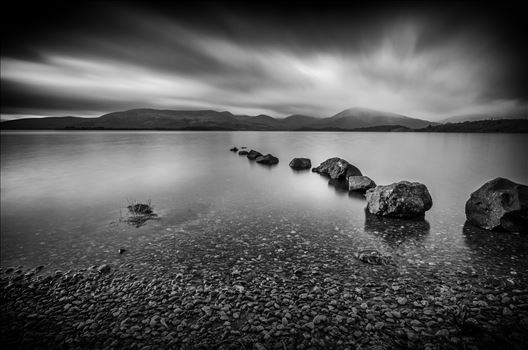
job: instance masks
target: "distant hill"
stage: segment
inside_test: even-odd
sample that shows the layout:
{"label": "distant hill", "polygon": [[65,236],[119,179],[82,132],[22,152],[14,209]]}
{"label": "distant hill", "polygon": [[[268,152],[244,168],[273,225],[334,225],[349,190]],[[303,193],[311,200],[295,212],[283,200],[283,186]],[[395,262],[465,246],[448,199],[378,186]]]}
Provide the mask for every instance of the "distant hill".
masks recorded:
{"label": "distant hill", "polygon": [[499,119],[495,120],[487,120],[469,121],[458,123],[449,123],[432,126],[416,130],[418,132],[454,132],[477,133],[528,133],[528,119]]}
{"label": "distant hill", "polygon": [[131,110],[109,113],[97,118],[77,118],[69,117],[61,118],[57,117],[49,118],[33,118],[8,121],[1,124],[1,129],[78,129],[82,130],[89,129],[130,130],[274,130],[273,126],[268,125],[264,120],[272,117],[262,116],[255,117],[241,116],[236,116],[228,112],[220,112],[209,110],[187,111],[144,109]]}
{"label": "distant hill", "polygon": [[359,131],[364,132],[362,131],[369,132],[367,131],[376,132],[400,132],[415,131],[412,129],[404,126],[398,125],[378,125],[380,126],[375,126],[360,128],[354,129],[351,131]]}
{"label": "distant hill", "polygon": [[528,119],[528,115],[526,112],[518,111],[517,112],[513,112],[509,114],[500,115],[488,114],[469,114],[453,116],[445,119],[441,120],[441,123],[457,123],[467,121],[487,120],[510,119]]}
{"label": "distant hill", "polygon": [[356,107],[354,108],[347,109],[329,118],[321,120],[315,125],[318,127],[327,128],[329,127],[343,129],[353,129],[386,125],[398,125],[413,129],[422,128],[434,123],[425,120],[413,118],[394,113],[385,112]]}
{"label": "distant hill", "polygon": [[24,119],[12,120],[3,121],[0,125],[0,129],[15,129],[38,130],[57,130],[64,129],[78,125],[85,122],[88,118],[83,118],[67,116],[68,117],[59,117],[37,118],[28,118]]}

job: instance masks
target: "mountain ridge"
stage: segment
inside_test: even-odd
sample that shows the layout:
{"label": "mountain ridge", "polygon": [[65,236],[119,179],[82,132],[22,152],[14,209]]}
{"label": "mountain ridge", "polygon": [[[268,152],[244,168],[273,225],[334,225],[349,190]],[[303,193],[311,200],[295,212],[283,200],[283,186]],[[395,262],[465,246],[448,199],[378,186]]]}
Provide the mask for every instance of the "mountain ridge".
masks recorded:
{"label": "mountain ridge", "polygon": [[255,131],[389,131],[393,132],[410,131],[455,132],[460,129],[464,132],[501,132],[502,128],[506,128],[504,132],[515,132],[514,124],[520,126],[520,130],[525,130],[523,122],[517,121],[509,122],[489,121],[492,123],[469,124],[457,123],[445,128],[444,124],[440,124],[395,113],[379,111],[365,108],[353,107],[342,111],[328,118],[320,118],[304,115],[291,115],[281,119],[262,114],[256,116],[242,115],[235,115],[228,111],[202,110],[178,110],[143,108],[107,113],[97,118],[65,117],[31,118],[3,121],[0,125],[2,130],[127,130],[204,130]]}

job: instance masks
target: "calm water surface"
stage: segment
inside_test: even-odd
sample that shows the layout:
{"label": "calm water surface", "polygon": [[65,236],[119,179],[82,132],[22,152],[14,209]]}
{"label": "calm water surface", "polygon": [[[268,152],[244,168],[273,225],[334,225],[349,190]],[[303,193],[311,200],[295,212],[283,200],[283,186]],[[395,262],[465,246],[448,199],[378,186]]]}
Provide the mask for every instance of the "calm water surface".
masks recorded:
{"label": "calm water surface", "polygon": [[[140,250],[158,237],[181,229],[191,222],[199,227],[213,222],[224,230],[250,228],[258,235],[258,230],[269,230],[270,221],[277,220],[272,229],[288,231],[294,225],[297,231],[309,230],[322,236],[339,234],[346,238],[340,241],[352,250],[364,247],[373,247],[410,261],[419,260],[428,265],[456,265],[493,267],[507,262],[512,274],[526,262],[527,238],[522,235],[488,233],[465,226],[464,205],[471,192],[490,179],[500,176],[522,183],[528,183],[527,135],[301,132],[1,132],[1,266],[28,266],[79,267],[120,259],[116,249]],[[295,172],[287,165],[293,157],[309,157],[313,166],[335,155],[346,159],[379,184],[387,184],[401,180],[418,181],[426,184],[433,198],[433,207],[422,222],[381,221],[365,216],[365,200],[329,183],[327,179],[309,171]],[[138,229],[119,221],[129,202],[151,200],[160,218]],[[262,166],[228,151],[234,145],[276,155],[281,163],[272,167]]]}

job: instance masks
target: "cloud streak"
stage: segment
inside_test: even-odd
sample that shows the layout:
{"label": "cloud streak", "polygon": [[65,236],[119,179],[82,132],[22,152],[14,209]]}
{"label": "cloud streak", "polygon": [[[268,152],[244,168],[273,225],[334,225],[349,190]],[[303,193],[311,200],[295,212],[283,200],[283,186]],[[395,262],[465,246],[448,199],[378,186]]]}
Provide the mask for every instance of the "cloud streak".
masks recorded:
{"label": "cloud streak", "polygon": [[[123,6],[105,8],[106,17],[101,28],[88,28],[85,24],[63,25],[57,29],[69,29],[67,34],[48,33],[42,37],[26,38],[16,45],[9,43],[1,58],[2,115],[50,115],[65,114],[90,116],[116,110],[143,107],[179,109],[215,109],[250,114],[264,113],[274,116],[293,114],[328,116],[355,105],[436,120],[456,114],[483,113],[507,113],[518,110],[526,110],[525,72],[513,57],[505,54],[498,42],[501,33],[494,27],[475,24],[442,35],[437,23],[422,13],[407,12],[405,16],[372,14],[352,25],[335,23],[315,30],[318,13],[310,12],[307,21],[285,23],[283,18],[267,15],[251,19],[251,13],[241,17],[234,16],[234,12],[212,11],[214,22],[206,25],[190,16],[183,18],[171,14]],[[323,23],[341,20],[339,14],[322,18]],[[119,26],[107,19],[120,18]]]}

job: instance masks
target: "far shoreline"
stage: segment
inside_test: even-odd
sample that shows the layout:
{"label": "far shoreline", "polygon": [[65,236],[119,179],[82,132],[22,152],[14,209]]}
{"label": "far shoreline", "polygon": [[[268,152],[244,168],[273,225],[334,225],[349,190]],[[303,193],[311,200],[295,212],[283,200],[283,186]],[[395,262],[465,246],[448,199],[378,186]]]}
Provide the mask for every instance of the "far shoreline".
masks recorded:
{"label": "far shoreline", "polygon": [[417,133],[422,134],[497,134],[520,135],[527,134],[528,131],[488,131],[483,132],[475,131],[383,131],[347,130],[226,130],[196,129],[192,130],[184,129],[0,129],[1,133],[33,132],[63,132],[67,133],[90,132],[174,132],[248,132],[293,133],[375,133],[409,133],[413,134]]}

